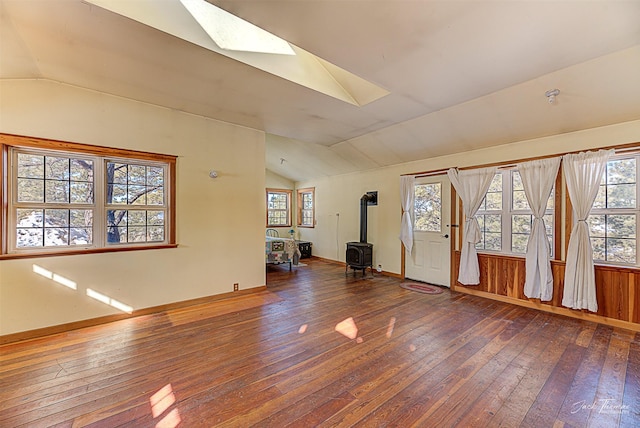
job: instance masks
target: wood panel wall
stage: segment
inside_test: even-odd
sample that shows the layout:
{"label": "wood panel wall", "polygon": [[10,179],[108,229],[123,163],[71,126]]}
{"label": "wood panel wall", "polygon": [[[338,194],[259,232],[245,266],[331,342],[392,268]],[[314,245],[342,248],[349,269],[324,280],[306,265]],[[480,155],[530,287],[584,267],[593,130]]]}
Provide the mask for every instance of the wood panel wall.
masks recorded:
{"label": "wood panel wall", "polygon": [[[561,303],[564,285],[565,261],[551,261],[554,284],[553,299],[548,302],[527,298],[524,294],[525,270],[525,259],[494,254],[479,254],[480,284],[476,286],[463,285],[456,281],[453,289],[457,291],[483,295],[529,306],[578,318],[584,318],[607,324],[620,326],[640,331],[640,269],[596,265],[595,270],[598,310],[595,314],[585,310],[575,310],[563,307]],[[460,258],[460,251],[454,251],[453,268],[456,277],[459,270]]]}

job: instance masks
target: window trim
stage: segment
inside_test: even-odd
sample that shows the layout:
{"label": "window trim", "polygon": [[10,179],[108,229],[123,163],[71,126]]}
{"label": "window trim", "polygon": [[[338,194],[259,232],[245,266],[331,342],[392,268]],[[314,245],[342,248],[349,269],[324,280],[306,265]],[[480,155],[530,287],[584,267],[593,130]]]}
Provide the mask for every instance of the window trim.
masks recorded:
{"label": "window trim", "polygon": [[[640,240],[640,153],[636,152],[624,152],[620,153],[616,153],[608,159],[607,164],[612,161],[635,158],[635,192],[636,204],[635,208],[596,208],[592,207],[588,216],[597,215],[634,215],[635,219],[636,233],[635,238],[636,244],[635,255],[636,263],[628,263],[617,261],[613,261],[593,259],[594,265],[627,268],[640,268],[640,247],[638,244]],[[574,224],[574,211],[567,191],[567,195],[566,199],[567,205],[567,234],[566,238],[567,244],[567,251],[571,232]],[[606,236],[605,238],[605,257],[606,255]],[[593,242],[591,242],[592,247],[593,249]]]}
{"label": "window trim", "polygon": [[[501,220],[501,250],[496,250],[476,248],[477,253],[499,255],[513,257],[526,257],[526,252],[520,253],[513,251],[513,234],[512,223],[514,215],[532,215],[531,210],[513,209],[513,172],[518,171],[516,166],[508,166],[510,167],[499,168],[495,174],[502,174],[502,209],[487,211],[478,210],[475,215],[499,215]],[[561,216],[561,196],[559,191],[561,184],[561,180],[562,174],[560,169],[554,181],[553,192],[554,204],[553,209],[547,209],[547,213],[553,215],[553,226],[551,239],[552,249],[551,260],[559,260],[560,256]]]}
{"label": "window trim", "polygon": [[[40,138],[0,133],[0,200],[1,204],[0,221],[0,260],[5,259],[32,258],[41,257],[127,251],[145,250],[177,247],[176,238],[176,166],[177,156],[162,154],[69,142]],[[13,232],[10,228],[10,219],[9,210],[11,205],[9,188],[12,184],[14,179],[10,165],[12,152],[11,148],[30,151],[47,152],[64,156],[82,155],[96,157],[102,162],[108,159],[120,159],[131,163],[138,161],[164,164],[167,172],[166,193],[166,211],[167,215],[165,229],[166,236],[164,243],[130,243],[119,245],[92,246],[88,248],[70,247],[63,248],[53,247],[19,251],[10,253],[9,236]],[[106,203],[94,202],[96,210],[106,207]],[[95,233],[102,233],[101,229]]]}
{"label": "window trim", "polygon": [[[316,205],[315,192],[315,187],[297,189],[297,220],[296,222],[298,227],[309,228],[314,228],[316,224],[315,209]],[[312,225],[306,225],[302,223],[303,215],[302,198],[304,194],[311,194],[312,204]]]}
{"label": "window trim", "polygon": [[[270,228],[287,227],[292,227],[292,220],[291,209],[293,190],[289,189],[267,188],[265,194],[266,208],[265,217],[266,215],[265,221],[266,227]],[[270,209],[268,208],[269,200],[269,193],[281,193],[287,195],[287,224],[269,224],[269,215]]]}

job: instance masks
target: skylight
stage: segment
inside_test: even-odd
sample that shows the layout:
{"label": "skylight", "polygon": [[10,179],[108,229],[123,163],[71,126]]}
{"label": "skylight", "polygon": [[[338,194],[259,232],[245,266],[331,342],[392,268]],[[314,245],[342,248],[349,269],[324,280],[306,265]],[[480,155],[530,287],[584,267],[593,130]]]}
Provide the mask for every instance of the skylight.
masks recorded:
{"label": "skylight", "polygon": [[220,48],[227,50],[272,54],[296,55],[288,42],[204,0],[179,0],[200,25]]}
{"label": "skylight", "polygon": [[388,91],[327,61],[203,0],[82,0],[84,2],[98,6],[202,47],[212,52],[222,55],[350,104],[357,106],[362,106],[389,94]]}

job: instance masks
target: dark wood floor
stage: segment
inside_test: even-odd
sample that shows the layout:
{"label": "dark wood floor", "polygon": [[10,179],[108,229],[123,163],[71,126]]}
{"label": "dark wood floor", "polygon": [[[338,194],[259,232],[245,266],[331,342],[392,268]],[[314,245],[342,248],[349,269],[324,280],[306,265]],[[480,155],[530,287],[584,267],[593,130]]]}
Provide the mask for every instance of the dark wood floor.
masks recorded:
{"label": "dark wood floor", "polygon": [[213,426],[316,427],[351,426],[376,427],[522,426],[527,427],[636,427],[640,425],[640,335],[630,331],[589,323],[445,290],[439,295],[420,294],[400,288],[398,279],[381,276],[362,278],[361,274],[344,276],[344,267],[314,259],[289,273],[287,266],[268,266],[268,291],[200,306],[136,318],[44,338],[0,347],[0,427],[83,426],[110,427],[208,427]]}

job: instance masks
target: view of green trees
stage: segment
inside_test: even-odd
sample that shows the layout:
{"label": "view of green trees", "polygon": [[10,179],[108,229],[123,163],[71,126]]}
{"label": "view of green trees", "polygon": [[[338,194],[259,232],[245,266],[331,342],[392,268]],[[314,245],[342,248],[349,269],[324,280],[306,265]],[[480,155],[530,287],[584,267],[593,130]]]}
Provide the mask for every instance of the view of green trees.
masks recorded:
{"label": "view of green trees", "polygon": [[441,224],[442,211],[441,200],[441,183],[434,183],[432,184],[419,184],[415,185],[414,205],[414,229],[419,231],[436,232],[441,232],[442,229]]}
{"label": "view of green trees", "polygon": [[[16,175],[16,233],[16,244],[17,248],[52,246],[86,245],[93,244],[95,199],[95,167],[93,161],[85,159],[24,153],[18,153]],[[150,206],[158,206],[159,210],[139,209],[106,209],[108,243],[134,242],[152,242],[164,240],[164,189],[164,167],[106,162],[106,205],[139,205],[141,209]]]}

